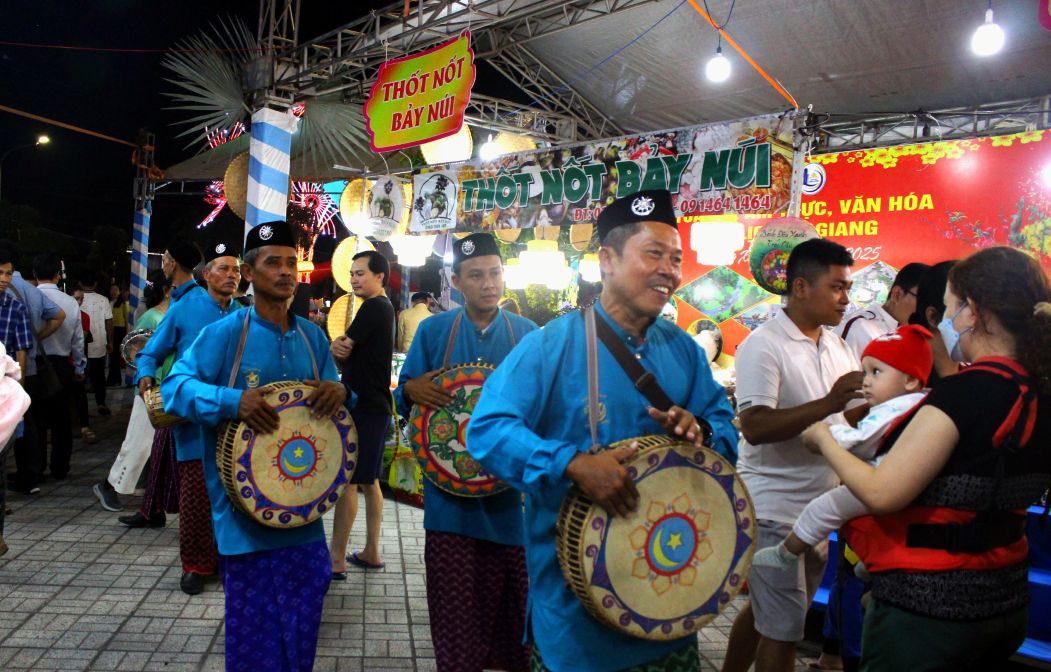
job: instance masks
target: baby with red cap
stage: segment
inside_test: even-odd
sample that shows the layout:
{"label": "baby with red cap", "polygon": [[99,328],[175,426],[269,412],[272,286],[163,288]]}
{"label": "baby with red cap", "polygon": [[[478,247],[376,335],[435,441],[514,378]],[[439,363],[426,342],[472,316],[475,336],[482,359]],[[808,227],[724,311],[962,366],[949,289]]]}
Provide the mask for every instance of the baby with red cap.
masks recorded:
{"label": "baby with red cap", "polygon": [[[933,361],[932,351],[928,341],[933,335],[921,325],[905,325],[895,331],[884,334],[871,341],[862,353],[861,362],[864,375],[862,392],[871,409],[856,428],[848,425],[832,425],[829,429],[839,445],[861,458],[870,460],[875,457],[883,437],[896,420],[915,407],[926,396],[923,392]],[[793,527],[792,532],[780,545],[757,551],[752,565],[785,568],[792,566],[804,551],[820,542],[851,519],[872,513],[846,486],[840,485],[814,500],[806,506]],[[801,435],[806,444],[810,430]]]}

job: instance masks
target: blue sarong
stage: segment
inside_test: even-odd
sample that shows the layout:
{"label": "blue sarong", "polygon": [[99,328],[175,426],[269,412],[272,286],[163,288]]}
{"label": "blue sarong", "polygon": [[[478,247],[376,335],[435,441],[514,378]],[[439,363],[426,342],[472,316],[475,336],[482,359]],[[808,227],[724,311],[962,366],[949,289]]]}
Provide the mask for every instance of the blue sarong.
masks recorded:
{"label": "blue sarong", "polygon": [[331,578],[331,561],[325,542],[314,542],[308,544],[244,554],[221,557],[226,598],[225,637],[226,672],[309,672],[313,669],[324,600]]}

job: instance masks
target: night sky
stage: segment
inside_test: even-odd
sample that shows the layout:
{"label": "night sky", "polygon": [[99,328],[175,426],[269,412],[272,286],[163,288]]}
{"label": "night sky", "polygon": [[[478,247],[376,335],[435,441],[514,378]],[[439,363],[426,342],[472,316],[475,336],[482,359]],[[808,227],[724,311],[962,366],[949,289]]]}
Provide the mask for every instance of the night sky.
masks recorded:
{"label": "night sky", "polygon": [[[161,93],[175,88],[163,81],[166,71],[159,66],[165,50],[181,38],[196,34],[216,18],[232,15],[242,18],[255,33],[259,4],[256,0],[180,0],[176,2],[147,2],[128,0],[90,0],[83,2],[38,0],[6,4],[0,24],[0,42],[10,42],[99,48],[157,50],[144,53],[113,53],[0,45],[0,104],[131,141],[142,127],[157,133],[157,164],[162,168],[191,157],[197,148],[186,148],[186,138],[176,139],[172,123],[182,117],[163,108],[171,103]],[[7,202],[37,208],[58,230],[91,240],[95,225],[125,226],[130,232],[133,214],[131,148],[0,111],[0,153],[32,141],[43,132],[51,136],[51,145],[16,150],[3,162],[2,197]],[[160,197],[155,203],[150,248],[160,249],[172,233],[200,220],[211,209],[198,198]],[[303,2],[300,35],[304,39],[322,34],[389,2],[354,1],[345,3]]]}

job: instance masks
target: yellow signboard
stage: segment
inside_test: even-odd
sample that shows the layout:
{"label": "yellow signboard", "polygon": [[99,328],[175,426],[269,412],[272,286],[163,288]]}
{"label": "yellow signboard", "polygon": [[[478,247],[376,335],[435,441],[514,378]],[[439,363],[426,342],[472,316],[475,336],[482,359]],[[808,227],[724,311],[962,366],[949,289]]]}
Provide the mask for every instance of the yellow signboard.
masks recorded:
{"label": "yellow signboard", "polygon": [[381,67],[364,107],[372,149],[377,152],[398,150],[449,136],[460,131],[476,74],[473,51],[470,45],[470,33],[465,31],[458,37],[424,52],[385,62]]}

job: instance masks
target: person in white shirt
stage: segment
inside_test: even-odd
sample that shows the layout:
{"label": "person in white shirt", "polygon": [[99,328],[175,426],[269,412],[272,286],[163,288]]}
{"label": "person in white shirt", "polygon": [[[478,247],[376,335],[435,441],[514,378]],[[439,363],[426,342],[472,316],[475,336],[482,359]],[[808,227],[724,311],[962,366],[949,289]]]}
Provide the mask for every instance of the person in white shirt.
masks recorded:
{"label": "person in white shirt", "polygon": [[61,263],[57,256],[50,254],[36,256],[33,263],[33,272],[38,282],[38,289],[49,299],[61,308],[65,316],[59,328],[40,342],[62,386],[62,391],[50,400],[47,414],[38,414],[37,437],[40,455],[45,457],[49,430],[51,435],[51,475],[57,478],[64,478],[69,468],[73,436],[71,419],[75,394],[84,377],[87,362],[84,351],[84,337],[79,307],[75,299],[58,288],[57,284],[61,279]]}
{"label": "person in white shirt", "polygon": [[106,380],[105,369],[107,357],[114,347],[113,341],[113,318],[111,305],[107,298],[95,292],[97,281],[93,274],[89,272],[85,277],[80,279],[79,284],[84,294],[81,309],[90,317],[90,330],[92,338],[87,345],[88,376],[100,415],[106,416],[111,413],[106,404]]}
{"label": "person in white shirt", "polygon": [[[790,254],[787,271],[788,291],[785,309],[751,334],[736,352],[738,407],[743,437],[737,469],[751,495],[756,512],[759,549],[778,544],[790,533],[792,524],[809,501],[837,486],[838,480],[823,458],[808,451],[799,436],[810,424],[822,420],[845,424],[844,409],[861,396],[862,375],[855,355],[841,338],[828,329],[840,323],[849,303],[851,255],[843,246],[821,238],[801,242]],[[828,544],[822,544],[803,556],[794,573],[756,566],[749,573],[750,603],[739,612],[729,639],[723,672],[744,672],[755,662],[756,672],[791,669],[797,643],[803,636],[806,612],[826,566]]]}
{"label": "person in white shirt", "polygon": [[930,266],[919,263],[911,263],[904,266],[897,274],[890,290],[886,301],[882,304],[859,310],[846,315],[836,329],[836,333],[843,338],[858,357],[873,339],[883,334],[895,331],[899,326],[907,324],[916,307],[917,289],[921,279]]}

